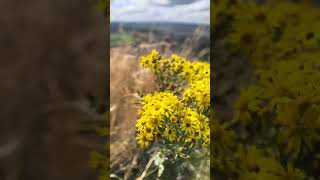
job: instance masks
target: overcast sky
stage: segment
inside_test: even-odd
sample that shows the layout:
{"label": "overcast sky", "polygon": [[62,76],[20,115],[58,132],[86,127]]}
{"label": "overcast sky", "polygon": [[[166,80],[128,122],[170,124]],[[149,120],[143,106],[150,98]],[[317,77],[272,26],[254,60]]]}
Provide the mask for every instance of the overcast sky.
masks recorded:
{"label": "overcast sky", "polygon": [[210,0],[111,0],[111,21],[138,22],[184,22],[191,23],[210,24]]}

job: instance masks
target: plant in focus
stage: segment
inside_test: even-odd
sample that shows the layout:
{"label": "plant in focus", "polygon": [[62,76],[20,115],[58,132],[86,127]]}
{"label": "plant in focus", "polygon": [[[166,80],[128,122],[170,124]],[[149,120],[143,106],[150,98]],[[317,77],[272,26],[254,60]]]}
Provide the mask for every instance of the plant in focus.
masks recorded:
{"label": "plant in focus", "polygon": [[[152,149],[156,155],[162,158],[165,162],[169,161],[172,163],[188,158],[196,150],[201,151],[205,157],[210,144],[210,129],[209,125],[210,105],[210,64],[205,62],[195,61],[191,62],[174,54],[169,58],[162,58],[155,49],[152,53],[146,56],[140,57],[140,62],[143,67],[148,68],[154,73],[159,87],[158,91],[143,96],[140,101],[141,107],[138,113],[139,117],[136,123],[137,137],[137,142],[142,149]],[[159,177],[162,173],[162,172],[159,173]]]}

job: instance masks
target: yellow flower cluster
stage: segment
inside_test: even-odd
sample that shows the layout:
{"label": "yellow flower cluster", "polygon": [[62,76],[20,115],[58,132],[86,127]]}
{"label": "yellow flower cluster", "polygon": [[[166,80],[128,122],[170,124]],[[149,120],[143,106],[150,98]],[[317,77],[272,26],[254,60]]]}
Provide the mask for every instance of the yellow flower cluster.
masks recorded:
{"label": "yellow flower cluster", "polygon": [[171,58],[166,59],[162,59],[154,49],[151,54],[140,58],[140,63],[145,67],[149,68],[158,75],[157,73],[162,73],[161,68],[165,68],[178,76],[185,78],[189,84],[182,94],[175,94],[169,91],[152,93],[143,97],[141,103],[142,107],[137,114],[141,115],[136,124],[138,144],[143,148],[148,147],[150,143],[155,141],[162,142],[174,142],[177,144],[186,144],[193,146],[196,144],[200,144],[204,147],[208,146],[210,142],[210,137],[209,118],[204,114],[205,110],[209,109],[210,101],[210,64],[203,62],[190,62],[176,55],[172,55]]}
{"label": "yellow flower cluster", "polygon": [[179,56],[175,54],[173,55],[169,58],[160,60],[161,65],[167,68],[173,72],[176,73],[182,70],[184,66],[187,62],[184,58],[179,57]]}
{"label": "yellow flower cluster", "polygon": [[149,68],[154,72],[159,72],[160,70],[159,62],[160,58],[157,51],[153,50],[152,53],[146,56],[144,56],[140,57],[140,63],[143,67],[148,68]]}
{"label": "yellow flower cluster", "polygon": [[198,110],[202,112],[210,106],[210,84],[209,79],[205,79],[203,80],[195,81],[194,83],[190,84],[190,87],[186,89],[183,95],[183,101],[186,102],[195,102],[194,105]]}
{"label": "yellow flower cluster", "polygon": [[[148,146],[151,141],[160,140],[162,136],[170,142],[179,140],[183,140],[186,142],[190,142],[192,147],[196,142],[201,141],[203,146],[208,146],[210,142],[210,137],[209,118],[201,114],[200,114],[191,108],[184,106],[177,96],[172,93],[168,92],[157,92],[159,93],[150,94],[143,97],[141,104],[143,104],[143,108],[139,112],[140,118],[137,120],[136,127],[138,133],[137,136],[138,143],[143,148]],[[177,134],[180,134],[179,139],[177,139]]]}
{"label": "yellow flower cluster", "polygon": [[181,75],[187,79],[189,83],[194,83],[195,81],[210,80],[210,64],[209,64],[205,62],[200,62],[197,61],[193,62],[189,62],[185,63],[182,70]]}
{"label": "yellow flower cluster", "polygon": [[183,107],[177,96],[170,92],[158,92],[160,93],[149,94],[143,97],[141,104],[143,105],[142,110],[139,110],[138,114],[140,115],[140,119],[137,121],[136,126],[138,133],[138,143],[144,147],[149,145],[149,141],[157,139],[161,129],[163,129],[166,121],[169,121],[173,123],[176,122],[176,118],[178,114]]}
{"label": "yellow flower cluster", "polygon": [[181,123],[180,128],[184,131],[187,136],[185,142],[191,142],[191,146],[196,142],[200,140],[202,140],[203,146],[208,146],[210,142],[210,132],[209,121],[208,117],[198,113],[191,108],[185,108],[183,111],[181,119]]}
{"label": "yellow flower cluster", "polygon": [[178,73],[179,75],[187,80],[189,84],[189,86],[185,91],[183,95],[183,102],[190,103],[196,103],[193,105],[201,111],[202,111],[210,106],[210,64],[204,62],[196,61],[192,62],[185,60],[187,59],[182,58],[175,54],[169,58],[165,59],[161,59],[156,50],[153,50],[151,54],[140,58],[140,62],[143,67],[150,68],[154,72],[160,72],[160,68],[167,68],[174,73]]}
{"label": "yellow flower cluster", "polygon": [[190,85],[189,86],[185,91],[183,95],[183,101],[186,102],[195,102],[194,106],[200,111],[202,111],[210,106],[210,64],[203,62],[189,62],[184,65],[184,66],[182,70],[181,75],[186,78]]}

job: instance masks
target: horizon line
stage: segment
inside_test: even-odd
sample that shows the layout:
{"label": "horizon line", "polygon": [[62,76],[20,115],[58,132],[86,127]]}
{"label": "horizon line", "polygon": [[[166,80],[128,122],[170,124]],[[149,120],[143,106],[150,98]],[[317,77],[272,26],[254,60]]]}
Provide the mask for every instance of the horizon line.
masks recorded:
{"label": "horizon line", "polygon": [[110,23],[148,23],[153,24],[160,23],[175,24],[184,24],[197,25],[201,25],[210,26],[210,23],[206,23],[192,22],[176,21],[122,21],[116,20],[118,21],[110,21]]}

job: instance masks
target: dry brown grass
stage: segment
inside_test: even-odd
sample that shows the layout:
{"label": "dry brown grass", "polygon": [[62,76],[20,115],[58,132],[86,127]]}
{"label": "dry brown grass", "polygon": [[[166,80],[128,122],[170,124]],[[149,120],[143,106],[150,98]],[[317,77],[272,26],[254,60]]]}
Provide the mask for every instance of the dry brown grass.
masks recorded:
{"label": "dry brown grass", "polygon": [[111,131],[110,134],[111,142],[110,146],[111,170],[113,173],[126,172],[125,177],[129,176],[128,172],[130,172],[131,165],[137,157],[139,153],[136,147],[135,136],[135,125],[137,110],[138,109],[136,102],[139,97],[138,92],[150,92],[156,88],[156,84],[154,83],[152,74],[146,69],[142,69],[139,64],[137,59],[138,55],[133,48],[128,46],[129,47],[113,48],[111,51],[110,76],[110,109],[111,113],[110,126]]}

